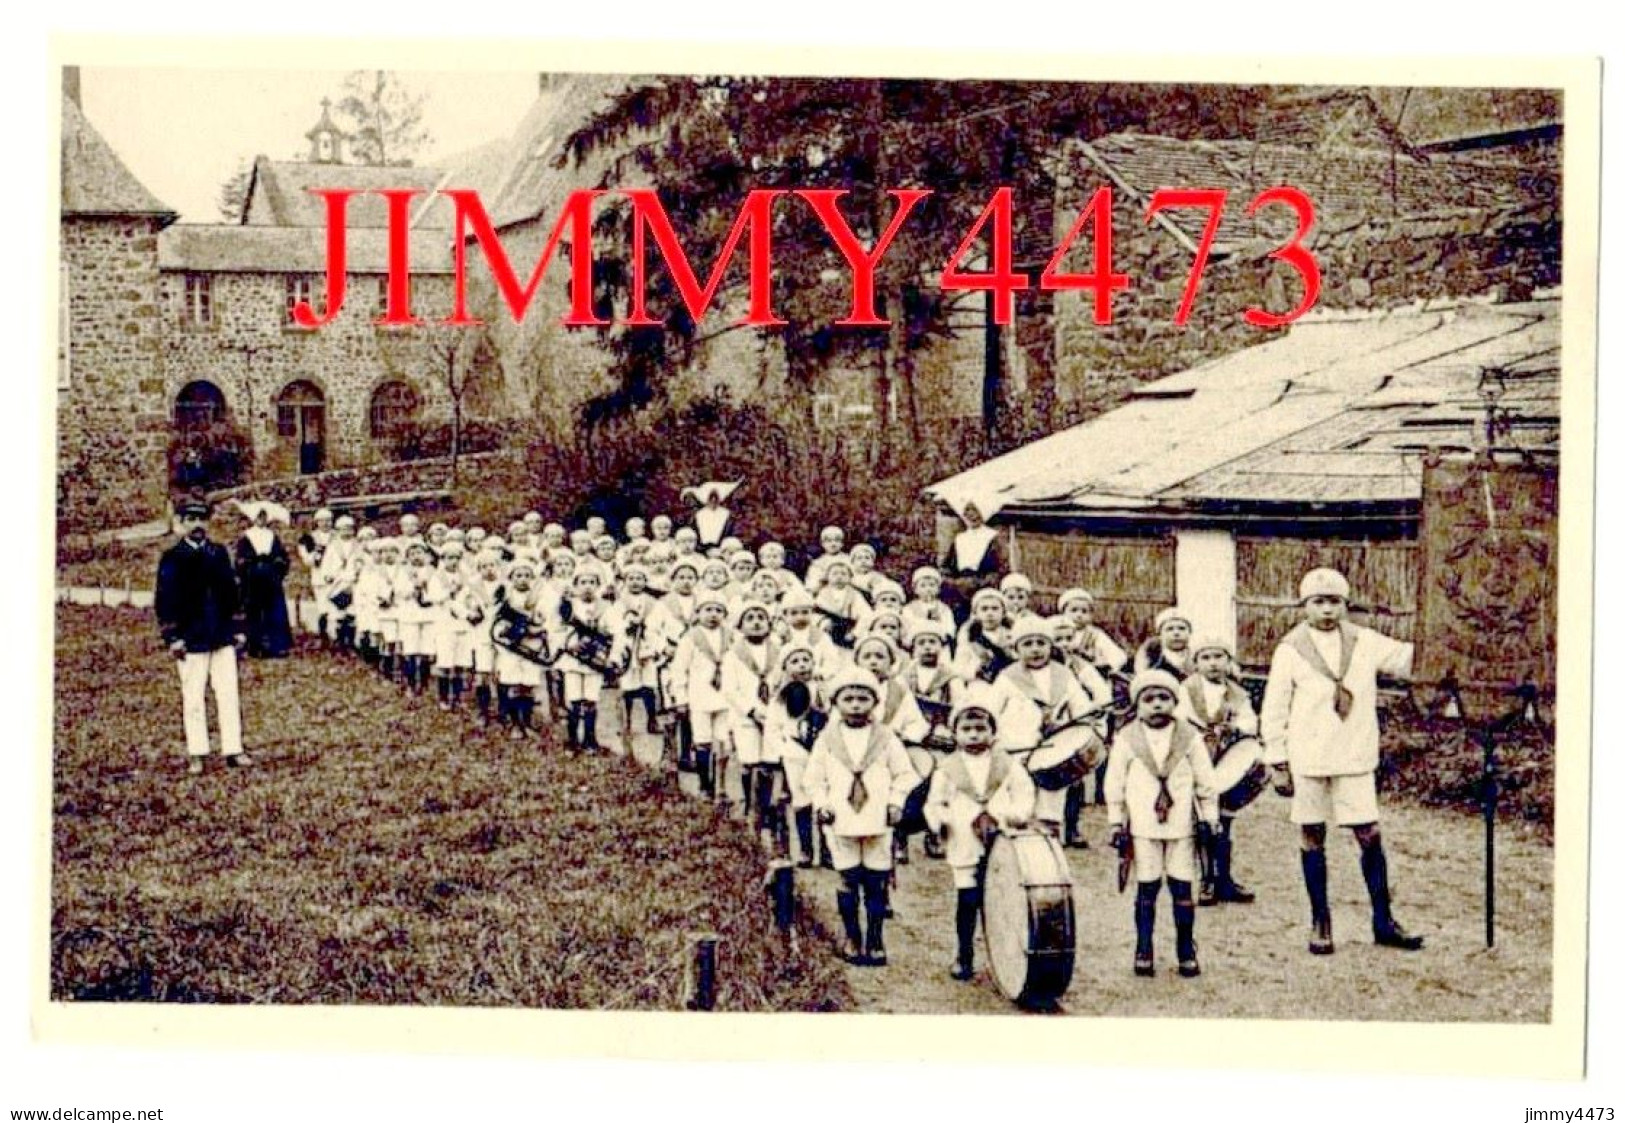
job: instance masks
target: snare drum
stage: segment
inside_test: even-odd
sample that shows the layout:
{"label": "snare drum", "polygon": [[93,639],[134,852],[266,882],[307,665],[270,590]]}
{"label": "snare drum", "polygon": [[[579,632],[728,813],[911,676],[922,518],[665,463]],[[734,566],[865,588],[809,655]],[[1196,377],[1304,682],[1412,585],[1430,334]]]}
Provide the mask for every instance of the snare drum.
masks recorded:
{"label": "snare drum", "polygon": [[904,801],[899,829],[905,836],[927,832],[929,828],[924,816],[924,810],[932,776],[936,768],[935,754],[920,746],[908,745],[906,750],[914,769],[923,779],[909,794]]}
{"label": "snare drum", "polygon": [[1098,735],[1085,725],[1067,727],[1053,735],[1027,756],[1026,765],[1036,787],[1042,791],[1062,791],[1088,776],[1101,759],[1102,744]]}
{"label": "snare drum", "polygon": [[1262,746],[1254,738],[1242,738],[1231,744],[1214,764],[1215,782],[1220,794],[1219,803],[1221,811],[1226,814],[1235,814],[1253,802],[1264,790],[1268,784],[1268,770],[1263,761]]}
{"label": "snare drum", "polygon": [[983,879],[982,929],[991,971],[999,988],[1018,1005],[1042,1004],[1062,997],[1071,982],[1075,961],[1075,919],[1072,882],[1063,849],[1053,837],[1041,831],[1014,831],[996,835],[986,855]]}

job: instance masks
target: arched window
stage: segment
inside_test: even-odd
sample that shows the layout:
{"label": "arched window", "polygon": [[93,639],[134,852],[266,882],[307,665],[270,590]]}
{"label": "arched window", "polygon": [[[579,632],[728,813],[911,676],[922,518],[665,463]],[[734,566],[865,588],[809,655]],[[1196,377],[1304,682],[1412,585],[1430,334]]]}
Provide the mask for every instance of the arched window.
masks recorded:
{"label": "arched window", "polygon": [[174,423],[176,428],[183,431],[204,429],[224,419],[226,414],[226,403],[222,391],[209,381],[194,381],[185,385],[176,397],[174,407]]}
{"label": "arched window", "polygon": [[399,436],[402,430],[416,419],[419,408],[418,393],[407,383],[396,380],[381,383],[372,394],[369,412],[369,432],[373,440],[388,440]]}

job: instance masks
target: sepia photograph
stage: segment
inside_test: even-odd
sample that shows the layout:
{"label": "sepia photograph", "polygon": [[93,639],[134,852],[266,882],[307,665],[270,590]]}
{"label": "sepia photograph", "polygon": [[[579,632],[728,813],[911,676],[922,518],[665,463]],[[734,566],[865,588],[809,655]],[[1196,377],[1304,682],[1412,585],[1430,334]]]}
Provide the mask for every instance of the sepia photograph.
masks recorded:
{"label": "sepia photograph", "polygon": [[[812,1034],[848,1015],[982,1015],[989,1032],[1142,1032],[1159,1024],[1505,1026],[1568,1031],[1584,1018],[1583,964],[1559,955],[1585,932],[1594,366],[1572,341],[1595,333],[1595,245],[1573,246],[1595,228],[1595,135],[1565,132],[1594,70],[1357,83],[894,75],[728,69],[384,68],[328,49],[321,67],[162,65],[61,53],[54,586],[45,1019],[221,1007],[678,1013],[697,1028],[724,1014],[796,1015]],[[931,1055],[909,1020],[878,1019],[891,1057]],[[1377,1042],[1352,1068],[1400,1063]]]}

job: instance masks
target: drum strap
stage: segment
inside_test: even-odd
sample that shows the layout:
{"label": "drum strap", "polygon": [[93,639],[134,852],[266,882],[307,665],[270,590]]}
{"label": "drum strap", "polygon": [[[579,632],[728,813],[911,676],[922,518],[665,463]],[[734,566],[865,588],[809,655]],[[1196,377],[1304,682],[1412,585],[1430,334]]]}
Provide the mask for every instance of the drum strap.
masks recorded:
{"label": "drum strap", "polygon": [[940,665],[935,668],[931,677],[922,684],[917,673],[915,677],[916,688],[915,693],[919,698],[935,702],[948,702],[949,686],[955,676],[947,666]]}
{"label": "drum strap", "polygon": [[1168,814],[1173,806],[1173,799],[1167,782],[1174,769],[1183,761],[1190,748],[1190,736],[1178,723],[1174,723],[1169,752],[1161,767],[1157,765],[1143,726],[1138,721],[1126,728],[1124,732],[1129,747],[1135,758],[1159,783],[1159,792],[1154,806],[1159,822],[1166,822]]}
{"label": "drum strap", "polygon": [[1333,701],[1334,710],[1341,719],[1346,720],[1352,710],[1352,694],[1344,682],[1351,665],[1356,636],[1353,628],[1345,622],[1340,622],[1338,628],[1340,640],[1339,670],[1334,674],[1310,635],[1307,623],[1300,623],[1289,632],[1285,640],[1314,670],[1332,680],[1335,686]]}
{"label": "drum strap", "polygon": [[741,636],[735,643],[733,649],[736,656],[757,679],[757,696],[760,703],[767,704],[770,699],[768,684],[768,670],[776,664],[778,657],[778,647],[770,636],[759,642],[753,642]]}

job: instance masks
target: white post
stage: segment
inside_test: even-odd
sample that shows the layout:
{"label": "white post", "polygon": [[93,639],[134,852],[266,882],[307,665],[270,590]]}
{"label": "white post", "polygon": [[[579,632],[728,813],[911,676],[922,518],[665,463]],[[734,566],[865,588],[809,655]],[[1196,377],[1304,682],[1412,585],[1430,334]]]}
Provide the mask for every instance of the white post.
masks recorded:
{"label": "white post", "polygon": [[1176,593],[1178,604],[1192,615],[1196,633],[1216,633],[1234,645],[1237,631],[1235,596],[1237,576],[1235,539],[1229,531],[1209,529],[1176,530]]}

